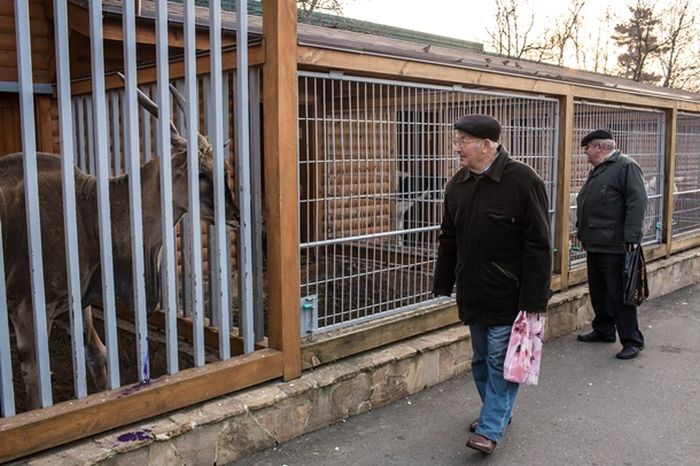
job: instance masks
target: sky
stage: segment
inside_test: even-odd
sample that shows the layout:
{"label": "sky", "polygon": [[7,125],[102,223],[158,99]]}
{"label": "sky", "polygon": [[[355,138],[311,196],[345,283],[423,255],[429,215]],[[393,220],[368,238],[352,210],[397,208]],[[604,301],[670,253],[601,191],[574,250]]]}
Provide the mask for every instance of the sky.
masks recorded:
{"label": "sky", "polygon": [[[479,42],[487,44],[490,40],[486,30],[495,15],[495,2],[491,0],[473,1],[463,0],[346,0],[343,7],[344,16],[364,20],[436,34],[464,40]],[[627,4],[636,0],[587,0],[584,9],[584,27],[596,28],[596,17],[598,19],[609,5],[614,14],[621,19],[628,17]],[[543,27],[552,22],[553,18],[566,12],[569,2],[564,0],[519,0],[523,3],[527,1],[536,9],[536,23]],[[669,0],[657,0],[657,4],[667,4]]]}

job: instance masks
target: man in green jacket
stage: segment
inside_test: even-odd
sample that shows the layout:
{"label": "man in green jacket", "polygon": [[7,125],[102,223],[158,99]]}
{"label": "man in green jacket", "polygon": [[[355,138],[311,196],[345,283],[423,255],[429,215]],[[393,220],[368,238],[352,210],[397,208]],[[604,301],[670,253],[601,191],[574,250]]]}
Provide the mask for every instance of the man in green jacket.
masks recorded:
{"label": "man in green jacket", "polygon": [[639,329],[636,306],[623,304],[624,284],[623,273],[625,252],[641,246],[642,226],[647,205],[647,199],[642,172],[636,161],[618,151],[612,134],[609,130],[599,129],[588,134],[582,139],[581,144],[593,168],[577,197],[577,217],[578,237],[587,253],[587,267],[589,291],[595,316],[592,322],[592,332],[578,336],[578,340],[585,342],[616,342],[616,329],[623,348],[615,357],[622,359],[634,359],[644,347],[644,337]]}

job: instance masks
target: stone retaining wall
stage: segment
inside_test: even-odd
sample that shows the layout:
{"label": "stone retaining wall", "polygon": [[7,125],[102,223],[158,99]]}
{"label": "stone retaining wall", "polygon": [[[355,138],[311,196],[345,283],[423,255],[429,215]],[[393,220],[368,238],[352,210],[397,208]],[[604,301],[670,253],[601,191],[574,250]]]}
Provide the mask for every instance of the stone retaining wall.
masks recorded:
{"label": "stone retaining wall", "polygon": [[[75,465],[200,465],[225,464],[249,454],[400,399],[468,371],[471,354],[468,329],[460,325],[430,333],[305,372],[299,380],[270,383],[81,441],[26,458],[16,464],[52,466]],[[648,268],[652,298],[668,293],[700,281],[700,247],[651,264]],[[553,296],[548,316],[546,338],[553,339],[588,325],[592,316],[586,285],[581,285]]]}

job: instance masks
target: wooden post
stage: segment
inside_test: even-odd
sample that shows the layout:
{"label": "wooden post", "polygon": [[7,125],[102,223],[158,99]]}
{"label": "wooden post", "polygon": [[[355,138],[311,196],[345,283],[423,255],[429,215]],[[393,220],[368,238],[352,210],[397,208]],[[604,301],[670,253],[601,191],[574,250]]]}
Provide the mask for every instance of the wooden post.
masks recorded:
{"label": "wooden post", "polygon": [[296,4],[294,0],[263,0],[263,29],[265,48],[265,63],[263,67],[264,157],[264,171],[268,272],[268,331],[269,347],[283,351],[285,381],[301,375],[300,315],[300,271],[298,202],[297,107],[297,37]]}
{"label": "wooden post", "polygon": [[556,202],[556,213],[555,238],[554,273],[560,273],[562,291],[568,289],[569,279],[569,261],[570,199],[572,168],[573,144],[573,125],[574,101],[572,93],[559,98],[559,129],[557,177],[558,183],[558,190]]}
{"label": "wooden post", "polygon": [[666,246],[666,257],[670,256],[672,249],[672,228],[674,201],[673,191],[674,191],[676,148],[677,108],[675,107],[666,111],[665,154],[665,178],[664,193],[662,241]]}

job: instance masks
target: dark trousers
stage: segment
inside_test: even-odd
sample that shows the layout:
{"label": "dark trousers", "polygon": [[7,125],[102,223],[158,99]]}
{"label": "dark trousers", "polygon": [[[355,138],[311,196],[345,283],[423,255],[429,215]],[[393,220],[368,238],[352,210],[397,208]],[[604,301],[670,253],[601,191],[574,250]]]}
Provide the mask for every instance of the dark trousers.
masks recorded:
{"label": "dark trousers", "polygon": [[592,324],[593,330],[603,337],[614,338],[616,329],[623,347],[630,346],[641,347],[644,343],[644,338],[639,329],[636,306],[624,305],[623,298],[623,281],[624,253],[592,253],[587,253],[588,281],[590,296],[595,315]]}

